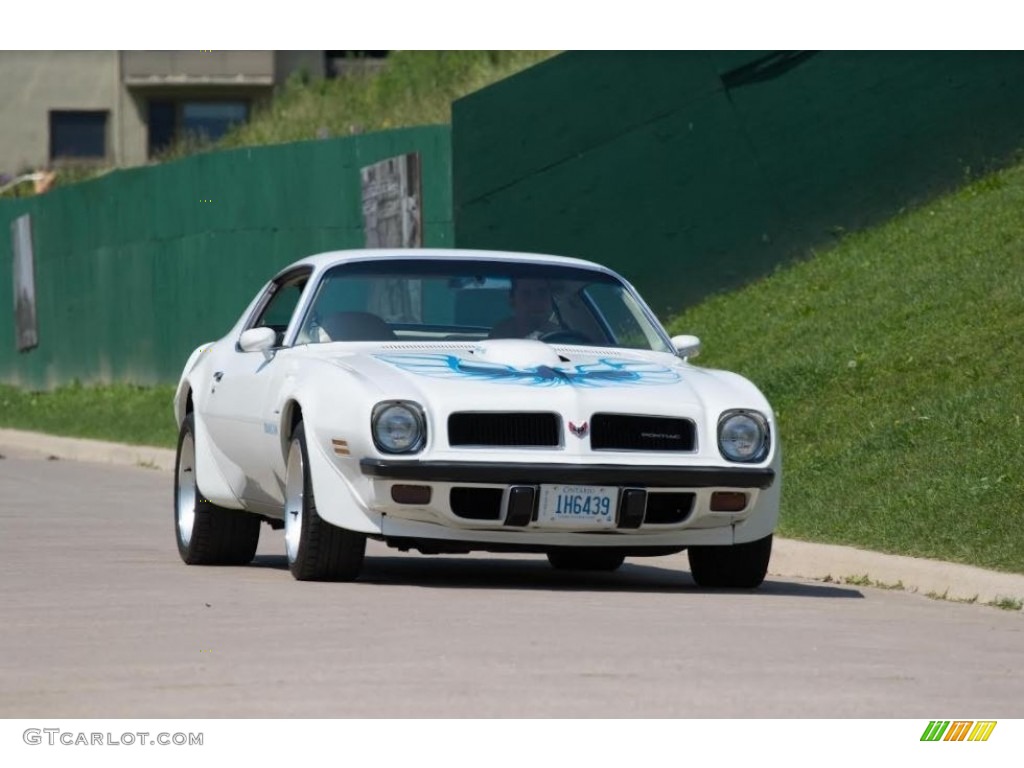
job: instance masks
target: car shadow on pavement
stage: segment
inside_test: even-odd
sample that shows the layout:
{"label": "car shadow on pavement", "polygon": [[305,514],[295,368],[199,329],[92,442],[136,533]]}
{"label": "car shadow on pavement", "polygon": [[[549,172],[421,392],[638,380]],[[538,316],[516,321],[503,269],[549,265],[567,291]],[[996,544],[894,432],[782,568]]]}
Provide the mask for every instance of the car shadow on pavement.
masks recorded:
{"label": "car shadow on pavement", "polygon": [[[864,598],[863,593],[855,587],[829,584],[771,576],[756,590],[730,589],[706,589],[696,586],[688,570],[647,564],[641,559],[629,560],[613,573],[556,571],[542,558],[509,557],[395,556],[368,556],[357,583],[366,585],[406,586],[439,589],[498,589],[521,590],[719,594],[828,598]],[[281,555],[257,555],[250,567],[287,570],[287,560]]]}

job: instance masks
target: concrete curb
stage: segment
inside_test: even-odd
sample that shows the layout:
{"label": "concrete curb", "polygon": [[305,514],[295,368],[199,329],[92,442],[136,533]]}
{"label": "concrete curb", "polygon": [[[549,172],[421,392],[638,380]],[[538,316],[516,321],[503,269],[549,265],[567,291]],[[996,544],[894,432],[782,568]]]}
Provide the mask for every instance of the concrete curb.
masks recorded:
{"label": "concrete curb", "polygon": [[173,472],[175,464],[175,451],[169,449],[114,443],[87,439],[73,438],[9,429],[0,429],[0,454],[15,456],[21,455],[52,456],[59,459],[105,463],[126,466],[136,466]]}
{"label": "concrete curb", "polygon": [[931,596],[941,596],[952,600],[990,602],[1005,598],[1024,600],[1024,575],[997,572],[955,563],[879,553],[845,546],[829,545],[776,538],[769,571],[772,575],[809,578],[820,580],[830,579],[842,583],[889,588],[901,586],[905,590]]}
{"label": "concrete curb", "polygon": [[[900,584],[904,590],[962,600],[975,600],[984,603],[1004,598],[1024,600],[1024,575],[1003,573],[953,563],[885,554],[844,546],[828,545],[776,538],[770,569],[770,577],[798,577],[867,586],[893,587]],[[149,468],[173,472],[175,460],[175,450],[120,444],[0,428],[0,454],[15,457],[45,457]]]}

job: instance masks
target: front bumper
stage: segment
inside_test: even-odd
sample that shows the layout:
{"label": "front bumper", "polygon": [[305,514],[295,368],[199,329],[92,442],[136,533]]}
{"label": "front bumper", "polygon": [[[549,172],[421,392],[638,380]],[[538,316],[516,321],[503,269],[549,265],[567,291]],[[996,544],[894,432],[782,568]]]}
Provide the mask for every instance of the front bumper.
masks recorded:
{"label": "front bumper", "polygon": [[[421,461],[404,459],[363,458],[358,465],[370,488],[369,507],[382,516],[381,532],[386,539],[472,541],[490,548],[507,545],[519,547],[593,545],[641,548],[733,543],[738,528],[749,527],[771,531],[777,518],[779,478],[776,467],[720,467],[558,463]],[[601,519],[599,527],[585,520],[553,520],[541,513],[543,489],[554,486],[589,486],[614,491],[613,517]],[[745,499],[744,507],[728,511],[717,511],[712,500],[722,492]],[[411,490],[423,494],[418,502],[404,501],[401,495]]]}
{"label": "front bumper", "polygon": [[614,485],[628,487],[768,489],[776,479],[773,468],[737,468],[609,465],[600,464],[461,462],[402,460],[367,458],[359,461],[363,475],[381,479],[424,482],[489,484],[506,485],[551,483],[589,485]]}

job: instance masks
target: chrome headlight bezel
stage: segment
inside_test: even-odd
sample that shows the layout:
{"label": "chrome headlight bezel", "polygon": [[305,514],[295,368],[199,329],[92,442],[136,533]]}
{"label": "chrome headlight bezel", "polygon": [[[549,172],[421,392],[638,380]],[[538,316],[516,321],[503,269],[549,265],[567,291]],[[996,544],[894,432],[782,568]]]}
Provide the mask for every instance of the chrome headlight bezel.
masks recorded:
{"label": "chrome headlight bezel", "polygon": [[[410,454],[418,452],[425,446],[427,437],[425,415],[423,409],[418,403],[402,400],[392,400],[381,402],[375,405],[371,414],[371,435],[375,446],[380,452],[393,455],[402,454]],[[385,418],[403,418],[407,416],[415,428],[414,435],[404,447],[388,443],[383,435],[382,423]]]}
{"label": "chrome headlight bezel", "polygon": [[[756,463],[764,460],[769,453],[771,445],[770,425],[765,415],[757,411],[742,409],[733,409],[722,413],[719,419],[717,432],[719,453],[727,460],[736,463]],[[741,425],[752,426],[757,430],[756,437],[744,441],[751,444],[750,452],[745,455],[741,452],[727,450],[726,446],[735,443],[735,438],[730,439],[728,432]]]}

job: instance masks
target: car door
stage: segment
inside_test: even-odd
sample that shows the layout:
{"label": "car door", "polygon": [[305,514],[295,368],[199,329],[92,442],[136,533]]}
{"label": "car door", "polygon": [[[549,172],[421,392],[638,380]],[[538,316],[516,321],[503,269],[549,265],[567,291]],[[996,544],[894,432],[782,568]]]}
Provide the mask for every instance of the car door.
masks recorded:
{"label": "car door", "polygon": [[255,506],[266,505],[275,507],[283,503],[281,490],[273,471],[274,463],[280,459],[278,424],[279,414],[274,413],[275,395],[287,373],[291,350],[282,346],[298,308],[312,270],[306,268],[283,275],[271,283],[253,315],[242,330],[269,326],[278,336],[270,351],[244,352],[237,344],[221,345],[217,358],[211,361],[212,376],[210,393],[206,400],[206,416],[211,439],[225,458],[242,471],[233,474],[232,489],[239,498]]}

